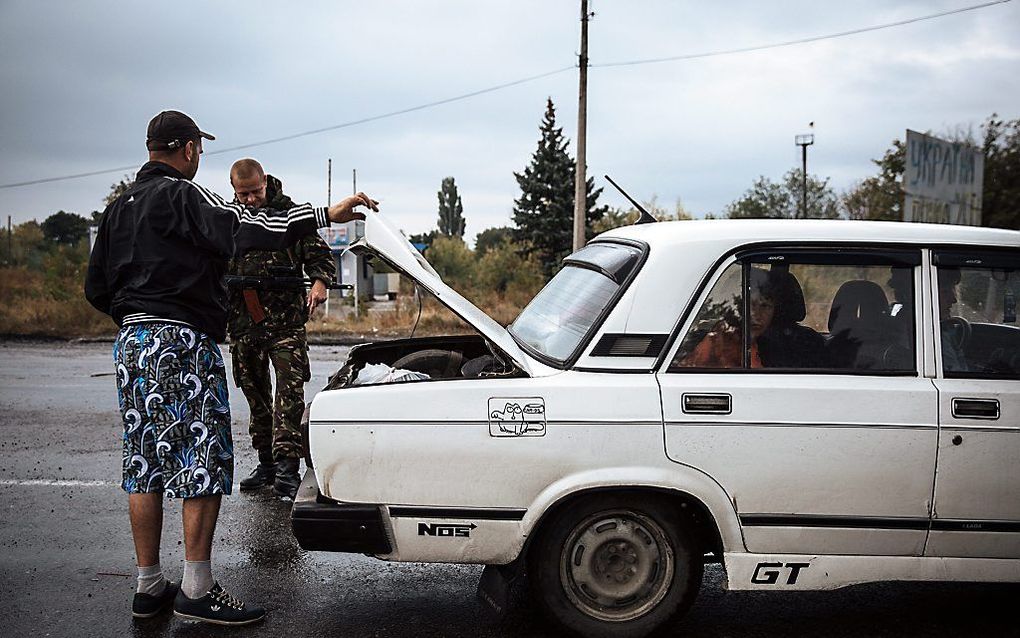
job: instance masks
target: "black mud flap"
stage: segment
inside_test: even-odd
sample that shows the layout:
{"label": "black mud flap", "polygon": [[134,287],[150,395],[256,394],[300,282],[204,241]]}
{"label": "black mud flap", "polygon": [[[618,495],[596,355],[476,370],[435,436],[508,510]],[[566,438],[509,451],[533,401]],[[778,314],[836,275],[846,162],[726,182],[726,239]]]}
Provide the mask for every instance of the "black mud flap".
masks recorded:
{"label": "black mud flap", "polygon": [[524,579],[519,563],[515,562],[507,565],[486,565],[480,578],[477,591],[477,596],[498,619],[503,619],[518,597],[519,583]]}
{"label": "black mud flap", "polygon": [[381,506],[372,504],[349,504],[326,498],[320,493],[313,470],[307,470],[294,501],[291,516],[292,530],[300,546],[307,550],[358,553],[384,555],[392,552],[392,547],[384,527]]}

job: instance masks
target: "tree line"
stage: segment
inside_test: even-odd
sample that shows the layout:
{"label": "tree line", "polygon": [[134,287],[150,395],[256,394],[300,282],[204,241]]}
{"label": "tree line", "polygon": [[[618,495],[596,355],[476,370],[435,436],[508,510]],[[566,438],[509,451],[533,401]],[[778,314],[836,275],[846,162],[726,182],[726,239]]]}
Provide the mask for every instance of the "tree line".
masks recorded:
{"label": "tree line", "polygon": [[[514,175],[521,192],[512,205],[513,226],[486,229],[476,234],[475,247],[479,257],[494,248],[507,244],[522,258],[535,258],[544,277],[549,278],[572,247],[575,160],[568,151],[569,141],[557,123],[554,102],[548,98],[540,129],[540,139],[527,167]],[[879,220],[901,220],[904,199],[902,186],[906,149],[902,140],[895,139],[879,159],[873,159],[878,174],[864,178],[840,194],[829,184],[830,180],[809,173],[805,181],[800,168],[792,168],[777,180],[760,175],[742,195],[725,207],[719,218],[801,218]],[[985,158],[982,225],[1020,230],[1020,119],[1006,120],[993,114],[982,124],[978,141],[973,135],[956,133],[948,136],[953,140],[982,148]],[[89,217],[59,210],[39,224],[33,221],[18,225],[6,242],[0,243],[0,263],[38,267],[45,255],[58,246],[72,247],[87,239],[89,227],[97,222],[102,212],[94,210]],[[467,223],[462,199],[453,175],[443,179],[438,194],[438,216],[435,229],[409,237],[411,241],[427,252],[440,237],[464,239]],[[638,213],[635,209],[612,208],[597,203],[602,192],[590,177],[587,183],[586,220],[587,237],[636,221]],[[645,205],[659,220],[691,219],[695,216],[678,201],[672,210],[662,207],[653,196]],[[108,204],[132,184],[128,175],[113,185],[102,203]],[[807,207],[802,206],[802,188],[806,181]],[[716,218],[711,212],[703,218]]]}
{"label": "tree line", "polygon": [[[549,279],[571,248],[574,201],[573,177],[576,164],[567,149],[568,141],[556,125],[554,104],[549,99],[541,125],[538,146],[525,170],[514,174],[521,191],[513,206],[513,226],[484,229],[476,235],[474,252],[462,242],[466,225],[462,202],[453,177],[446,177],[439,192],[439,217],[436,229],[410,237],[444,277],[467,288],[476,285],[490,291],[494,281],[489,273],[498,255],[512,266],[507,278],[515,274],[529,281]],[[860,180],[842,193],[831,187],[829,179],[808,173],[805,181],[801,168],[792,168],[776,181],[763,175],[717,216],[723,218],[803,218],[895,221],[902,219],[904,196],[902,186],[906,150],[903,141],[896,139],[880,158],[871,160],[878,173]],[[950,135],[951,140],[982,148],[985,158],[982,225],[1020,230],[1020,119],[1004,120],[994,114],[981,125],[979,144],[971,135]],[[602,189],[595,189],[591,178],[587,183],[586,224],[588,237],[636,221],[640,213],[634,208],[613,208],[596,204]],[[654,195],[643,206],[659,220],[692,220],[695,216],[678,200],[672,208],[660,205]],[[497,290],[505,290],[508,280],[495,281]],[[710,213],[702,217],[713,220],[717,215]],[[806,208],[802,200],[806,182]]]}

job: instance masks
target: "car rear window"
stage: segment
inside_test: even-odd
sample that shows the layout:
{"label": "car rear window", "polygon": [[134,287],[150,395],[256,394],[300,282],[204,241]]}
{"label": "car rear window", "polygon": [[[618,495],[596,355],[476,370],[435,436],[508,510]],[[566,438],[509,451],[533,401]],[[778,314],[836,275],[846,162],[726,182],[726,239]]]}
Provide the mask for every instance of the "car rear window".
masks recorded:
{"label": "car rear window", "polygon": [[578,349],[607,309],[640,260],[641,250],[631,246],[604,243],[589,245],[565,260],[565,265],[528,305],[508,329],[523,346],[548,359],[561,363],[566,362]]}
{"label": "car rear window", "polygon": [[530,348],[551,359],[562,362],[569,358],[611,300],[619,286],[609,278],[598,272],[576,266],[566,266],[550,282],[532,301],[510,327],[511,333]]}

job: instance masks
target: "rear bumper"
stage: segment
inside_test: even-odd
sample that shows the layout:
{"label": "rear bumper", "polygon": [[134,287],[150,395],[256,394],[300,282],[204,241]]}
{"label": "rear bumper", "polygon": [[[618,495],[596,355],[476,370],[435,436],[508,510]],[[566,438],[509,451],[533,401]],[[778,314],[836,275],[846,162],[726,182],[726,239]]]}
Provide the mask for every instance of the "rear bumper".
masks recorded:
{"label": "rear bumper", "polygon": [[392,552],[392,546],[384,526],[381,506],[368,504],[346,504],[323,497],[320,493],[314,471],[309,468],[304,476],[293,505],[291,519],[293,532],[300,546],[306,550],[357,553],[384,555]]}

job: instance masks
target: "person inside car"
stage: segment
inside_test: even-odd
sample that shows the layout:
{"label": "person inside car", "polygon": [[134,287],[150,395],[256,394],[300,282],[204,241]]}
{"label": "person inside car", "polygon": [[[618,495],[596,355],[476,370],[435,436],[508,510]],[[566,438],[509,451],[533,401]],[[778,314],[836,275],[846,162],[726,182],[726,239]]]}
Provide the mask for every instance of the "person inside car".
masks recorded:
{"label": "person inside car", "polygon": [[968,366],[963,347],[963,343],[966,337],[967,324],[962,319],[953,317],[951,308],[958,302],[957,287],[961,279],[960,269],[955,268],[940,268],[938,275],[938,299],[941,327],[941,336],[943,367],[944,371],[968,371]]}
{"label": "person inside car", "polygon": [[770,325],[757,341],[764,367],[794,368],[824,368],[829,366],[824,338],[813,329],[800,323],[806,317],[806,306],[802,289],[796,277],[786,269],[774,269],[769,272],[770,287],[774,296],[775,309]]}
{"label": "person inside car", "polygon": [[[714,327],[690,353],[679,362],[678,366],[697,368],[743,368],[743,357],[744,341],[741,327],[732,325],[729,321],[721,320]],[[774,280],[768,272],[752,267],[749,278],[750,298],[750,314],[749,321],[751,341],[749,362],[751,368],[760,368],[764,367],[759,350],[759,340],[769,327],[776,312]]]}

